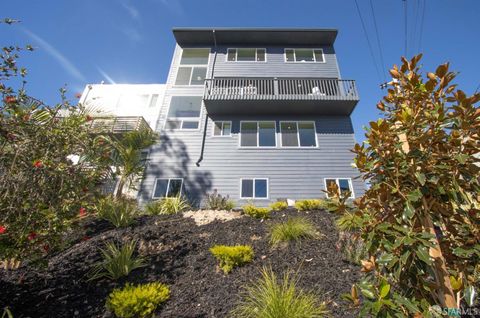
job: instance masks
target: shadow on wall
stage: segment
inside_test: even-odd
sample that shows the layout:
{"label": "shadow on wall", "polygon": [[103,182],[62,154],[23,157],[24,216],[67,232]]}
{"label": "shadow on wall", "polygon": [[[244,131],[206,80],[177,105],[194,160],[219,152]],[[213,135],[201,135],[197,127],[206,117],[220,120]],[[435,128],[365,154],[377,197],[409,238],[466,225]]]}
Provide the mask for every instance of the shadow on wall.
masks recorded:
{"label": "shadow on wall", "polygon": [[139,195],[140,201],[144,203],[151,200],[154,188],[155,178],[183,178],[183,193],[188,199],[193,206],[199,206],[206,193],[211,191],[212,185],[212,174],[208,171],[197,170],[194,163],[191,158],[185,143],[180,138],[171,138],[168,134],[164,133],[159,139],[158,143],[151,149],[149,162],[145,171],[140,188]]}

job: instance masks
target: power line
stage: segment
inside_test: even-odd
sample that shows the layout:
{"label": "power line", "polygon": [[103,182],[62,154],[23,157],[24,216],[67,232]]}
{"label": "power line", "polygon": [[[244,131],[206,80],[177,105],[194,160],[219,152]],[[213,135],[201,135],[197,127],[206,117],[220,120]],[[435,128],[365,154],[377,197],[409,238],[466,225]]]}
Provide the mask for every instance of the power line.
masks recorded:
{"label": "power line", "polygon": [[385,64],[383,56],[383,51],[381,46],[378,28],[376,20],[375,12],[373,7],[373,3],[372,0],[370,0],[370,6],[373,18],[374,25],[376,34],[377,44],[379,49],[381,65],[382,73],[385,83],[387,80],[385,74]]}
{"label": "power line", "polygon": [[370,53],[373,63],[375,67],[379,82],[380,81],[381,83],[381,78],[380,74],[374,53],[373,54],[373,49],[369,38],[368,35],[364,21],[359,7],[357,0],[355,0],[356,8],[361,22],[365,37],[366,38]]}
{"label": "power line", "polygon": [[408,29],[407,25],[408,21],[408,11],[407,0],[403,0],[404,6],[404,39],[405,37],[404,44],[404,54],[405,58],[407,58],[408,48]]}
{"label": "power line", "polygon": [[421,20],[420,27],[419,44],[418,42],[419,53],[422,49],[422,40],[423,36],[424,22],[425,18],[426,6],[427,0],[423,0],[423,4]]}

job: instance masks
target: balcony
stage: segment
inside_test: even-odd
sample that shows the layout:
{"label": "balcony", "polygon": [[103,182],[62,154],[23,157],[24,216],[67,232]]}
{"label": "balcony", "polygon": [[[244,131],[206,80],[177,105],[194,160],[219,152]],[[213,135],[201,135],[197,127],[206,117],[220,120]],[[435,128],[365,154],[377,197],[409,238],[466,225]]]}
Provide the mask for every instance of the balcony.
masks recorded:
{"label": "balcony", "polygon": [[337,115],[349,115],[353,110],[359,99],[355,81],[349,80],[314,78],[249,78],[223,78],[207,79],[205,85],[204,102],[208,112],[213,115],[218,114],[312,114]]}
{"label": "balcony", "polygon": [[111,117],[93,117],[89,124],[90,129],[104,133],[113,134],[122,134],[131,131],[148,129],[146,130],[152,130],[148,124],[142,116],[113,116]]}

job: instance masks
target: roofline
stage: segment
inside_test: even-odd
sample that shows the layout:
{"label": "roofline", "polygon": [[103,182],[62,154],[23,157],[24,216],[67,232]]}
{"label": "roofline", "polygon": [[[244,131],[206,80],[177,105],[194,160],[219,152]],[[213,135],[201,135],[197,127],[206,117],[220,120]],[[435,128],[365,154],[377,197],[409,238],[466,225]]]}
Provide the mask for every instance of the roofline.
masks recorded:
{"label": "roofline", "polygon": [[173,27],[171,31],[213,31],[211,30],[220,31],[257,31],[261,32],[261,31],[295,32],[334,32],[338,33],[338,29],[332,28],[284,28],[262,27]]}

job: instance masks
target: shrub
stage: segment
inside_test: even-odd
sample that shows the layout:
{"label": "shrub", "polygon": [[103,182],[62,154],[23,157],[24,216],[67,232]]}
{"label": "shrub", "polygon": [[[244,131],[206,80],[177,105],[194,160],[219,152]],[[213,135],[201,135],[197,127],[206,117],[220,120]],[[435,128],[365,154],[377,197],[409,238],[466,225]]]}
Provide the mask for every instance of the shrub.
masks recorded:
{"label": "shrub", "polygon": [[274,318],[278,317],[299,318],[316,318],[323,317],[327,312],[325,303],[320,303],[315,295],[310,293],[305,292],[297,288],[298,281],[297,277],[293,277],[288,273],[284,274],[283,279],[278,279],[275,273],[269,268],[263,268],[262,273],[262,278],[247,288],[240,302],[232,312],[232,316],[238,318]]}
{"label": "shrub", "polygon": [[300,217],[290,218],[285,222],[273,225],[270,231],[270,244],[276,245],[282,242],[296,241],[296,240],[308,238],[315,238],[319,236],[319,234],[316,229],[314,225],[309,221],[304,218]]}
{"label": "shrub", "polygon": [[220,267],[226,274],[230,272],[234,267],[241,266],[252,261],[254,256],[253,250],[251,246],[245,245],[228,246],[224,245],[216,245],[210,248],[210,252],[220,261]]}
{"label": "shrub", "polygon": [[323,208],[323,204],[322,200],[314,199],[307,199],[305,200],[300,200],[295,202],[295,207],[300,211],[305,211],[318,210]]}
{"label": "shrub", "polygon": [[190,206],[188,202],[184,197],[180,196],[176,196],[174,197],[168,197],[153,201],[150,202],[146,205],[145,210],[146,213],[152,215],[160,215],[164,214],[165,215],[176,214],[187,210]]}
{"label": "shrub", "polygon": [[151,317],[159,305],[169,299],[170,295],[170,291],[167,285],[158,282],[154,282],[135,286],[127,283],[125,287],[121,289],[114,289],[107,298],[106,307],[118,317],[123,318],[146,317]]}
{"label": "shrub", "polygon": [[252,204],[248,204],[242,207],[244,213],[252,217],[257,218],[265,219],[268,218],[271,211],[267,208],[265,208],[257,207]]}
{"label": "shrub", "polygon": [[269,206],[271,210],[276,211],[282,211],[287,209],[288,207],[288,206],[287,202],[283,201],[278,201],[273,203]]}
{"label": "shrub", "polygon": [[133,256],[136,246],[136,241],[132,241],[121,246],[121,247],[111,242],[107,243],[105,249],[100,249],[104,260],[96,264],[90,274],[90,280],[98,279],[104,277],[113,280],[115,280],[123,276],[127,276],[133,270],[144,266],[144,259]]}
{"label": "shrub", "polygon": [[207,194],[206,199],[206,207],[207,209],[216,210],[232,210],[234,207],[234,202],[230,200],[228,195],[224,197],[218,193],[219,192],[215,189],[212,194]]}
{"label": "shrub", "polygon": [[345,259],[352,264],[361,265],[361,261],[367,259],[368,255],[367,250],[363,241],[356,233],[340,232],[340,238],[338,244],[339,249],[341,250],[344,255]]}
{"label": "shrub", "polygon": [[134,201],[122,198],[113,198],[112,196],[108,196],[99,200],[96,207],[99,218],[106,220],[113,224],[116,227],[125,227],[130,225],[134,223],[134,219],[138,214],[139,211],[136,202]]}

